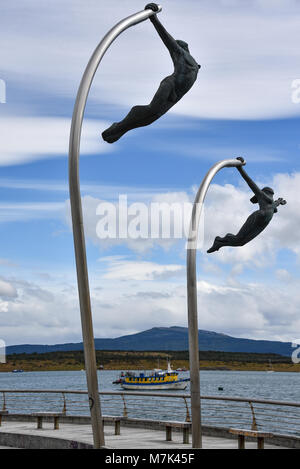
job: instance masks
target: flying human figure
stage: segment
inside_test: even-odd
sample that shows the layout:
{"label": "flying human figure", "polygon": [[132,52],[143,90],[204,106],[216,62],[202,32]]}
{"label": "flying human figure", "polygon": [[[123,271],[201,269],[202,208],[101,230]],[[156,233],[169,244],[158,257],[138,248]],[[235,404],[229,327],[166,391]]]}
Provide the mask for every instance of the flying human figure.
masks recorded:
{"label": "flying human figure", "polygon": [[[254,196],[249,200],[254,204],[258,203],[259,209],[250,215],[240,230],[236,235],[229,233],[222,238],[222,237],[217,236],[211,248],[206,253],[210,253],[214,252],[225,246],[243,246],[256,237],[268,226],[273,217],[274,213],[277,213],[277,207],[280,205],[285,205],[287,202],[282,198],[275,200],[273,199],[274,193],[273,189],[269,187],[259,188],[255,183],[248,175],[241,165],[237,169],[254,193]],[[237,159],[244,161],[242,157]]]}
{"label": "flying human figure", "polygon": [[[134,106],[123,120],[113,124],[101,134],[103,138],[107,143],[112,143],[116,141],[123,135],[130,130],[140,127],[149,125],[163,115],[181,99],[190,89],[196,80],[200,66],[190,54],[188,44],[181,40],[175,40],[166,30],[157,18],[155,14],[149,18],[170,53],[174,66],[174,71],[172,75],[168,76],[161,81],[160,85],[151,102],[147,105]],[[145,9],[151,9],[158,12],[158,6],[154,3],[147,4]]]}

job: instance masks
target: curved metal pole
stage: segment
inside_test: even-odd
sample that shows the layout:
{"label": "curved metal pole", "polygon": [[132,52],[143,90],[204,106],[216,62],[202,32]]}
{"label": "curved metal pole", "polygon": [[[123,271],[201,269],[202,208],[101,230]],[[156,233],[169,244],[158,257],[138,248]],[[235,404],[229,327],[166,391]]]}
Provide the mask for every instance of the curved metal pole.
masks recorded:
{"label": "curved metal pole", "polygon": [[211,182],[216,173],[225,167],[236,167],[246,164],[236,159],[227,159],[217,163],[208,171],[201,184],[195,198],[192,212],[187,249],[187,287],[188,309],[188,323],[189,345],[189,357],[191,384],[190,383],[191,393],[192,434],[192,448],[202,448],[201,412],[200,391],[199,356],[198,329],[197,294],[196,254],[197,250],[198,231],[200,218],[205,197]]}
{"label": "curved metal pole", "polygon": [[145,20],[157,13],[149,9],[134,14],[124,19],[114,26],[104,37],[95,50],[89,61],[80,83],[73,112],[69,144],[69,186],[76,264],[83,339],[87,383],[91,416],[94,444],[94,448],[99,448],[104,446],[104,436],[99,396],[95,350],[90,297],[87,264],[81,201],[79,174],[79,159],[81,131],[84,112],[88,95],[94,76],[102,58],[109,47],[112,43],[124,30]]}

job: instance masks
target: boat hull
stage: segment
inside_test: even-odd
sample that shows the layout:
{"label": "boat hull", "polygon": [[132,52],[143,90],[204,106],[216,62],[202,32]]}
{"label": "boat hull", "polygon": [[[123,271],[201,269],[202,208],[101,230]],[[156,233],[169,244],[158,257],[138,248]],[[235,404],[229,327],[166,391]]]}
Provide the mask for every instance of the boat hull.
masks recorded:
{"label": "boat hull", "polygon": [[183,379],[174,382],[156,383],[126,383],[124,382],[121,384],[123,389],[128,390],[182,390],[186,389],[186,388],[190,380],[188,379]]}

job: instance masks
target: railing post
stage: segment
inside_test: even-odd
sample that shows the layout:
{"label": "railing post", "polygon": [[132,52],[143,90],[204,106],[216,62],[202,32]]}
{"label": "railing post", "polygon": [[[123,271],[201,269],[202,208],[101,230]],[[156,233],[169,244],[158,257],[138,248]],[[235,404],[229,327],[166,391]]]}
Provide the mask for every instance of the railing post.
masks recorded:
{"label": "railing post", "polygon": [[251,409],[252,417],[252,421],[251,430],[257,431],[257,424],[255,416],[254,408],[252,403],[250,400],[249,403]]}
{"label": "railing post", "polygon": [[128,417],[128,413],[125,399],[124,395],[122,393],[123,407],[123,417],[126,418]]}
{"label": "railing post", "polygon": [[2,411],[6,411],[6,401],[5,392],[3,392],[3,402]]}
{"label": "railing post", "polygon": [[66,402],[65,393],[62,393],[63,399],[63,406],[62,413],[65,415],[67,411],[66,406]]}
{"label": "railing post", "polygon": [[190,414],[187,402],[185,397],[183,398],[185,403],[186,409],[186,420],[184,421],[188,422],[191,422]]}

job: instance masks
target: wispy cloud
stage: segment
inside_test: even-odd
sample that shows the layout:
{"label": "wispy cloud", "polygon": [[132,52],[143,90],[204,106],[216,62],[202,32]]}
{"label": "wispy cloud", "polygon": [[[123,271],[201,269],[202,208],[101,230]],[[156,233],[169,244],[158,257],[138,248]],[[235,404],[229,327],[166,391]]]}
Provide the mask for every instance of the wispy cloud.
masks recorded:
{"label": "wispy cloud", "polygon": [[187,141],[183,143],[179,142],[175,143],[171,142],[166,142],[162,139],[158,139],[152,143],[153,148],[158,148],[167,154],[171,154],[183,156],[183,157],[196,158],[203,160],[210,160],[215,162],[219,159],[234,158],[238,156],[244,156],[249,161],[257,163],[276,162],[286,161],[286,153],[281,150],[270,149],[268,144],[264,146],[260,145],[244,146],[240,144],[228,146],[223,144],[216,146],[203,142],[203,138],[199,134],[199,138],[195,141]]}
{"label": "wispy cloud", "polygon": [[[299,107],[291,102],[291,81],[299,76],[300,9],[297,0],[271,2],[267,0],[248,2],[219,0],[215,2],[186,0],[183,7],[181,0],[165,0],[160,18],[172,35],[188,41],[192,53],[202,66],[197,82],[189,94],[172,109],[171,113],[206,118],[255,119],[299,115]],[[21,14],[19,6],[6,6],[5,19],[1,25],[1,65],[9,83],[10,77],[22,87],[31,88],[53,95],[74,98],[81,74],[94,48],[104,34],[123,17],[143,8],[139,0],[110,1],[108,5],[91,0],[84,4],[79,1],[53,1],[42,8],[38,0],[29,0]],[[172,72],[172,64],[167,52],[149,21],[125,32],[105,57],[105,66],[101,66],[100,76],[95,81],[90,99],[93,104],[108,103],[128,109],[131,105],[149,102],[163,77]],[[13,32],[10,24],[16,25]]]}
{"label": "wispy cloud", "polygon": [[65,204],[57,202],[31,202],[27,203],[25,202],[23,203],[0,203],[0,223],[26,221],[36,219],[52,219],[63,218]]}
{"label": "wispy cloud", "polygon": [[[70,130],[70,120],[65,118],[43,117],[2,117],[0,120],[0,166],[15,165],[36,160],[52,157],[65,157],[68,153],[68,142]],[[88,154],[111,151],[114,149],[110,146],[106,145],[100,139],[100,132],[107,126],[106,122],[89,120],[87,119],[84,123],[82,133],[82,139],[81,154]]]}
{"label": "wispy cloud", "polygon": [[[138,201],[145,200],[149,200],[155,195],[170,191],[170,188],[149,186],[149,187],[134,185],[130,186],[124,185],[103,184],[101,181],[97,182],[90,182],[86,183],[82,181],[80,186],[82,194],[88,193],[88,194],[96,195],[106,200],[117,200],[120,193],[121,194],[126,194],[130,200]],[[62,194],[70,192],[68,183],[64,181],[45,179],[14,179],[0,178],[0,188],[15,190],[24,190],[42,192],[46,192]],[[175,191],[173,187],[171,191]]]}
{"label": "wispy cloud", "polygon": [[[187,306],[185,278],[179,274],[184,271],[184,265],[147,262],[137,262],[129,258],[120,260],[112,258],[104,261],[99,269],[91,271],[91,289],[95,337],[114,337],[143,330],[155,326],[168,326],[172,325],[187,326]],[[201,305],[200,328],[256,339],[267,339],[292,341],[295,337],[295,331],[299,330],[299,305],[300,299],[298,282],[289,278],[286,282],[281,281],[271,286],[254,283],[240,283],[233,286],[227,282],[198,281],[198,298]],[[60,273],[56,275],[56,282],[40,278],[38,284],[31,280],[24,281],[20,278],[0,278],[0,311],[1,335],[8,344],[19,343],[58,343],[81,340],[81,331],[77,292],[74,281],[68,285]]]}
{"label": "wispy cloud", "polygon": [[[287,249],[298,256],[300,241],[298,227],[300,223],[298,206],[300,182],[300,173],[293,174],[278,174],[270,179],[258,182],[262,187],[266,185],[274,188],[276,197],[282,197],[289,201],[287,205],[279,208],[279,213],[275,215],[270,224],[261,235],[242,248],[225,248],[212,256],[221,264],[263,267],[269,263],[273,263],[280,249]],[[228,232],[237,233],[251,212],[256,209],[250,202],[251,192],[245,184],[241,183],[238,187],[231,184],[221,185],[212,183],[205,203],[204,218],[205,236],[203,246],[204,253],[212,244],[216,235],[223,236]],[[132,238],[98,239],[96,227],[101,215],[97,215],[97,207],[103,200],[89,196],[83,196],[83,211],[86,236],[97,246],[101,249],[111,249],[117,246],[124,246],[134,252],[143,253],[150,251],[158,247],[168,250],[171,246],[177,246],[179,250],[184,249],[182,239],[157,237],[157,239],[147,238],[130,239]],[[194,200],[194,194],[192,188],[190,191],[172,192],[152,194],[152,198],[147,201],[148,206],[152,202],[185,204]],[[186,233],[186,227],[189,223],[189,212],[185,211],[182,220],[182,233]],[[66,205],[66,220],[70,227],[70,218],[69,201]],[[170,231],[172,234],[172,225]]]}
{"label": "wispy cloud", "polygon": [[[149,280],[166,279],[183,274],[184,270],[183,266],[174,264],[168,265],[162,265],[154,262],[144,261],[135,261],[116,258],[117,259],[111,258],[107,264],[107,271],[104,275],[104,278],[112,280],[118,279],[119,280],[126,280],[129,278],[134,281],[140,280],[144,281]],[[106,263],[106,257],[102,260]]]}

